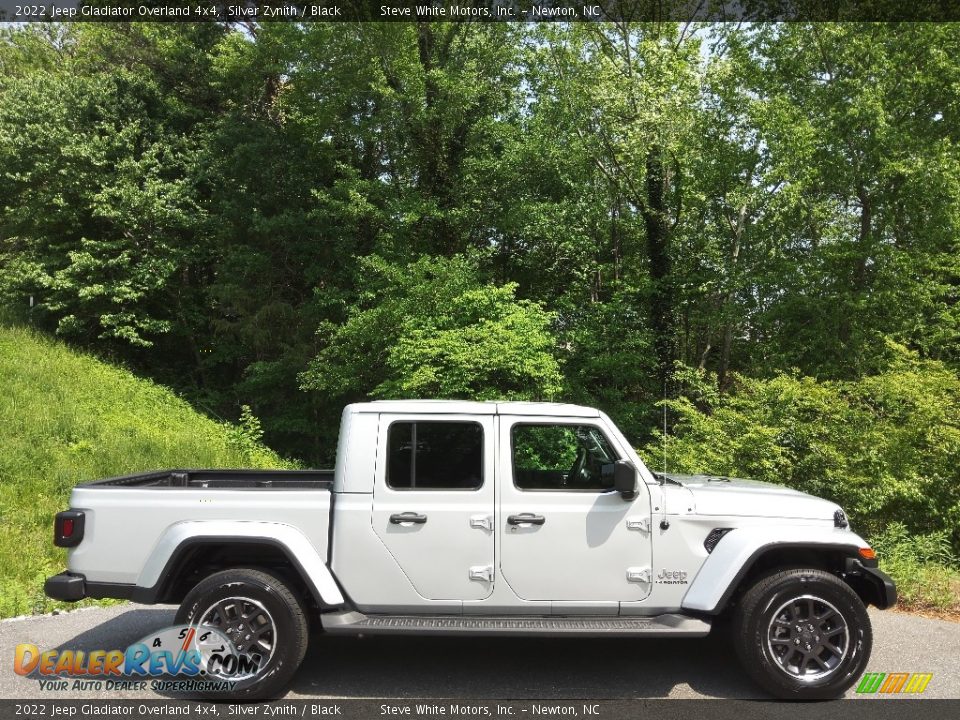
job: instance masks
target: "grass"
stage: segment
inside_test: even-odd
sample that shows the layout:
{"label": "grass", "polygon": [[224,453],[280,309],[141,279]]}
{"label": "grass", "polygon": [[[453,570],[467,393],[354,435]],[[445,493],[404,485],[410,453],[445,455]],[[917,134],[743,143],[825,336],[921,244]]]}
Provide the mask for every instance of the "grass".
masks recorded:
{"label": "grass", "polygon": [[55,513],[67,507],[71,489],[76,483],[108,476],[168,467],[293,467],[290,463],[256,443],[244,429],[228,426],[203,416],[168,389],[72,349],[27,328],[12,326],[0,319],[0,617],[43,612],[65,605],[46,598],[42,589],[45,578],[65,568],[65,552],[52,545],[52,521]]}
{"label": "grass", "polygon": [[893,523],[879,535],[871,538],[871,543],[878,553],[881,569],[891,575],[898,585],[898,609],[956,620],[960,618],[960,568],[945,531],[923,535],[911,535],[902,523]]}

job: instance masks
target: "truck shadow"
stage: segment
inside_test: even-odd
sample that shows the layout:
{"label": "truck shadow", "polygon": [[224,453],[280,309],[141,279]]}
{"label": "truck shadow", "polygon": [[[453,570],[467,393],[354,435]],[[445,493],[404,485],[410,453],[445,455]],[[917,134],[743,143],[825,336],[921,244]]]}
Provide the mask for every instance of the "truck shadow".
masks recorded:
{"label": "truck shadow", "polygon": [[541,699],[584,698],[607,699],[663,698],[675,693],[678,697],[768,698],[746,678],[728,642],[722,636],[697,639],[635,639],[431,637],[338,637],[314,634],[303,665],[294,680],[288,698],[315,696],[354,698],[401,698],[460,697],[474,699]]}
{"label": "truck shadow", "polygon": [[56,650],[82,650],[86,652],[109,649],[123,649],[143,638],[151,632],[173,625],[176,609],[171,607],[153,607],[133,606],[134,608],[122,613],[79,634],[58,646]]}
{"label": "truck shadow", "polygon": [[[328,636],[314,632],[304,662],[285,697],[394,698],[545,699],[581,698],[612,699],[661,698],[665,697],[764,698],[764,694],[747,679],[726,638],[721,633],[698,639],[425,637],[383,636]],[[174,608],[134,607],[59,644],[61,649],[84,650],[123,648],[155,631],[173,624]],[[141,697],[158,697],[150,691]],[[183,697],[173,692],[164,697]]]}

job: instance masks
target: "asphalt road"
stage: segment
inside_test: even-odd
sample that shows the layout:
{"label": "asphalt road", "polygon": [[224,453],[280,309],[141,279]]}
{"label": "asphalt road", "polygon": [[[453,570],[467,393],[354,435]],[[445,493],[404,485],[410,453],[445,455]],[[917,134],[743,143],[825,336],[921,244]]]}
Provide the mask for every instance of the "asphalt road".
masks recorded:
{"label": "asphalt road", "polygon": [[[464,698],[483,699],[519,698],[542,699],[564,698],[627,699],[658,698],[759,698],[764,697],[743,674],[732,651],[719,635],[700,639],[665,640],[367,637],[363,638],[316,636],[286,698]],[[17,676],[11,669],[16,644],[29,641],[44,649],[55,648],[91,650],[121,648],[173,622],[173,608],[127,604],[108,608],[92,608],[56,615],[0,621],[0,699],[143,698],[164,699],[148,689],[135,692],[41,692],[36,678]],[[960,699],[960,624],[897,613],[871,610],[874,632],[874,648],[868,672],[930,672],[934,675],[923,697]]]}

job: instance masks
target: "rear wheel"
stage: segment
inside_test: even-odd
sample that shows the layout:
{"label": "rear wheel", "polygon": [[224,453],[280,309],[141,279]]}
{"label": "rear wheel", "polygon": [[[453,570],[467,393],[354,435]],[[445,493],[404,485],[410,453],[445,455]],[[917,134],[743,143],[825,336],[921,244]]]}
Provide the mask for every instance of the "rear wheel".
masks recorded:
{"label": "rear wheel", "polygon": [[233,569],[214,573],[199,583],[188,593],[176,615],[176,624],[196,626],[201,635],[204,628],[215,629],[234,645],[236,659],[208,664],[204,678],[205,682],[223,681],[229,689],[204,692],[205,696],[217,699],[268,699],[283,691],[301,664],[308,642],[308,625],[302,605],[284,581],[271,573],[252,569]]}
{"label": "rear wheel", "polygon": [[825,699],[837,697],[849,688],[864,671],[872,649],[872,632],[869,617],[861,600],[851,588],[836,577],[824,571],[809,569],[792,569],[761,577],[744,595],[734,616],[734,641],[737,653],[748,674],[766,690],[777,697],[789,699]]}

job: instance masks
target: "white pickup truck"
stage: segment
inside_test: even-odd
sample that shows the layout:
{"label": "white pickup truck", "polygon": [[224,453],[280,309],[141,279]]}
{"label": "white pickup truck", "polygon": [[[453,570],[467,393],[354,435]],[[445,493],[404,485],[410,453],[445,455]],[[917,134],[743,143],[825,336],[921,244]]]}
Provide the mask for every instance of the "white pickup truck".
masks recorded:
{"label": "white pickup truck", "polygon": [[837,505],[781,486],[724,477],[652,474],[606,414],[581,406],[523,402],[379,401],[344,408],[334,471],[179,470],[147,473],[78,485],[55,523],[55,544],[69,548],[68,571],[47,579],[45,592],[55,599],[126,598],[141,603],[180,603],[177,623],[216,630],[257,662],[232,684],[228,697],[264,698],[281,693],[304,658],[311,622],[325,633],[466,634],[566,636],[701,637],[721,618],[732,619],[732,643],[748,674],[775,697],[805,699],[835,697],[850,687],[864,670],[873,644],[867,603],[886,609],[896,602],[895,587]]}

